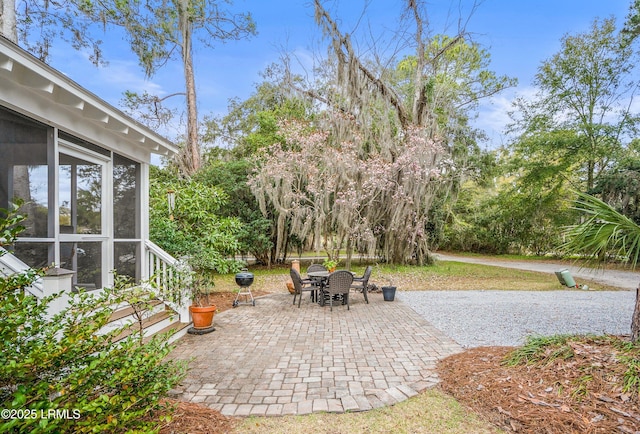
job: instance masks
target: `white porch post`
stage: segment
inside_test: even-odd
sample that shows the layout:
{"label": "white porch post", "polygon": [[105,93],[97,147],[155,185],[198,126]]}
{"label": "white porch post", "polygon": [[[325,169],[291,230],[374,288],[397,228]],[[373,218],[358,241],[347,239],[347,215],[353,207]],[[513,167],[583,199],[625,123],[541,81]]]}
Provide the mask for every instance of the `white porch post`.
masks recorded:
{"label": "white porch post", "polygon": [[140,163],[140,184],[139,188],[140,200],[140,216],[137,217],[140,219],[140,253],[141,279],[146,280],[150,278],[150,272],[149,255],[145,246],[145,240],[149,240],[149,190],[150,186],[149,177],[150,171],[148,162]]}
{"label": "white porch post", "polygon": [[50,318],[68,307],[69,295],[73,289],[72,286],[73,276],[75,272],[70,270],[59,268],[49,268],[43,278],[43,295],[45,298],[54,294],[61,293],[60,297],[53,300],[50,304],[48,314]]}

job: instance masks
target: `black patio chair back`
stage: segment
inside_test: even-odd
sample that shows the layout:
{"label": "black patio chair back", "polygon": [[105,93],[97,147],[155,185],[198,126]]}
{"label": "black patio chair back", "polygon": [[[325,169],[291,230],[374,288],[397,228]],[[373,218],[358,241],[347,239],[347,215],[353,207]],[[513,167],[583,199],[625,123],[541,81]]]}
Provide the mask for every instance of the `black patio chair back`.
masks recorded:
{"label": "black patio chair back", "polygon": [[294,286],[295,291],[294,294],[293,304],[295,304],[296,299],[299,295],[298,303],[298,307],[300,308],[302,296],[303,292],[309,292],[316,291],[317,287],[310,284],[310,282],[302,279],[299,273],[296,269],[292,268],[290,270],[290,276]]}
{"label": "black patio chair back", "polygon": [[[326,271],[327,271],[326,267],[320,264],[311,264],[307,269],[307,273],[311,272]],[[315,286],[319,291],[321,284],[320,280],[311,278],[307,279],[311,280],[311,284]]]}
{"label": "black patio chair back", "polygon": [[351,289],[362,292],[362,293],[367,304],[369,303],[368,298],[368,282],[370,278],[372,271],[372,266],[367,266],[364,273],[362,277],[355,277],[351,286]]}
{"label": "black patio chair back", "polygon": [[329,297],[330,305],[332,310],[333,299],[335,295],[342,295],[344,301],[347,305],[347,309],[350,310],[349,301],[349,294],[351,285],[353,281],[353,276],[351,272],[344,270],[339,270],[330,274],[325,291]]}
{"label": "black patio chair back", "polygon": [[322,271],[327,271],[326,267],[320,264],[311,264],[307,269],[307,273],[311,272]]}

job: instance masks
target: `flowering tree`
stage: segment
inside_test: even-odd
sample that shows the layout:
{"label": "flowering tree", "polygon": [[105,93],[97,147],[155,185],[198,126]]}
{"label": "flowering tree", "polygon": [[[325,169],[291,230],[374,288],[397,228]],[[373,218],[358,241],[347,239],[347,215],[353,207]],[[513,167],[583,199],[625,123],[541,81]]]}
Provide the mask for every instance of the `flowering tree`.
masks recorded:
{"label": "flowering tree", "polygon": [[[431,203],[442,184],[441,175],[448,162],[445,150],[436,142],[426,137],[425,131],[418,128],[409,129],[401,145],[389,152],[383,149],[368,148],[361,135],[355,134],[346,139],[343,131],[358,131],[353,125],[354,119],[343,114],[329,114],[315,126],[295,121],[281,123],[281,131],[286,143],[273,145],[259,154],[255,171],[249,182],[263,212],[267,213],[267,205],[271,204],[277,213],[277,235],[276,257],[284,248],[288,231],[302,239],[313,241],[317,250],[321,245],[334,259],[341,248],[346,248],[349,255],[355,250],[371,255],[378,253],[385,259],[394,262],[405,262],[412,257],[421,262],[428,253],[428,245],[424,230]],[[324,126],[332,126],[330,134]]]}
{"label": "flowering tree", "polygon": [[404,24],[395,36],[403,47],[387,58],[372,40],[364,54],[358,52],[359,43],[353,42],[354,32],[343,32],[319,0],[314,0],[316,21],[329,41],[329,54],[316,69],[316,81],[307,82],[286,67],[282,79],[285,85],[314,102],[316,110],[322,113],[312,129],[299,125],[286,125],[283,130],[287,140],[285,146],[273,146],[256,173],[251,185],[265,212],[269,203],[275,208],[278,220],[278,250],[284,247],[286,230],[299,237],[324,243],[326,251],[335,253],[340,248],[378,254],[388,261],[400,263],[415,259],[418,263],[430,262],[427,228],[436,198],[449,196],[452,185],[463,178],[464,168],[460,163],[475,144],[477,133],[468,125],[471,114],[480,99],[492,95],[514,82],[505,77],[498,77],[487,69],[488,55],[468,39],[463,27],[453,36],[429,35],[425,1],[411,0],[404,3]]}

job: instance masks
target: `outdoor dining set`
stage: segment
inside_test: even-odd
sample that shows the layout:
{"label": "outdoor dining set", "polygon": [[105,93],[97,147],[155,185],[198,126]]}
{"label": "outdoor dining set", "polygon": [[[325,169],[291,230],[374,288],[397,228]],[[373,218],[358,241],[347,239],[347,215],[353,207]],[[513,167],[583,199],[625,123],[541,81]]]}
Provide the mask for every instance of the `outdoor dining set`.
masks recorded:
{"label": "outdoor dining set", "polygon": [[307,269],[306,277],[303,278],[298,270],[293,267],[290,270],[290,275],[295,290],[294,294],[293,305],[298,298],[298,308],[301,304],[302,295],[305,291],[310,293],[312,301],[319,303],[321,306],[325,306],[328,302],[332,311],[334,301],[339,301],[350,309],[349,300],[349,295],[351,291],[360,292],[364,295],[365,302],[369,304],[367,292],[368,283],[372,270],[372,266],[367,266],[362,277],[356,276],[351,271],[343,270],[337,270],[333,272],[328,271],[325,267],[319,264],[312,264]]}

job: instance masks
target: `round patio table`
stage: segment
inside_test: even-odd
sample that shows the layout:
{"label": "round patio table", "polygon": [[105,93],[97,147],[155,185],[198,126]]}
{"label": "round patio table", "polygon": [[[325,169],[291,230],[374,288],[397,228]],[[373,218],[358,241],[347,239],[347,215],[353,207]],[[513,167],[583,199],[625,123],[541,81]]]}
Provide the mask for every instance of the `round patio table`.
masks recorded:
{"label": "round patio table", "polygon": [[[326,271],[317,271],[307,272],[307,276],[313,280],[318,283],[319,290],[321,294],[324,294],[324,288],[326,284],[331,273],[325,270]],[[324,307],[324,296],[318,297],[317,291],[314,291],[315,297],[314,301],[319,302]]]}

